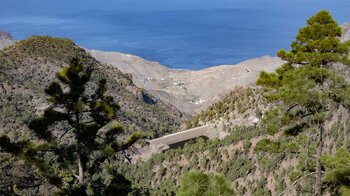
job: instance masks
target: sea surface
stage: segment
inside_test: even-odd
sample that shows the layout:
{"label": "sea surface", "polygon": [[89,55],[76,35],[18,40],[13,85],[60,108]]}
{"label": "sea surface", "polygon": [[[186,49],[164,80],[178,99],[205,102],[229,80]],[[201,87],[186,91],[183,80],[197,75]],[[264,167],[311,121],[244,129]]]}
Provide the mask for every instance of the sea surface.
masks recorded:
{"label": "sea surface", "polygon": [[299,27],[305,25],[306,19],[321,9],[328,9],[338,23],[350,22],[350,0],[295,0],[291,1],[273,0],[100,0],[96,1],[90,0],[0,0],[0,29],[10,32],[15,39],[23,39],[31,35],[46,35],[70,38],[85,48],[108,51],[116,51],[140,56],[148,60],[157,61],[170,68],[195,70],[217,65],[228,64],[235,64],[245,60],[266,55],[274,56],[277,50],[281,48],[288,49],[290,44],[297,32]]}

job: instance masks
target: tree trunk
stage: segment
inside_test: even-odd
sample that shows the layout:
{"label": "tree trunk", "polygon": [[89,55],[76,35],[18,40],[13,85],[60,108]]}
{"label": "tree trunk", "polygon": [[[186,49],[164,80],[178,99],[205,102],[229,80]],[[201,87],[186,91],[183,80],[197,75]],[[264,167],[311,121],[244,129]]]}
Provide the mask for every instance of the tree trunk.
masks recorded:
{"label": "tree trunk", "polygon": [[[76,147],[77,153],[78,169],[79,174],[78,175],[79,184],[82,185],[84,184],[84,173],[82,164],[81,153],[82,153],[81,150],[80,142],[79,140],[75,141],[77,142]],[[79,113],[77,112],[75,113],[76,119],[76,130],[77,134],[80,134],[80,122]]]}
{"label": "tree trunk", "polygon": [[321,163],[320,159],[322,155],[323,139],[323,127],[321,123],[320,122],[317,126],[318,137],[316,153],[316,176],[314,188],[314,195],[317,196],[321,196],[322,192],[321,185],[322,187],[322,170]]}
{"label": "tree trunk", "polygon": [[79,172],[78,176],[79,184],[82,185],[84,184],[84,174],[82,164],[80,152],[78,152],[78,168]]}

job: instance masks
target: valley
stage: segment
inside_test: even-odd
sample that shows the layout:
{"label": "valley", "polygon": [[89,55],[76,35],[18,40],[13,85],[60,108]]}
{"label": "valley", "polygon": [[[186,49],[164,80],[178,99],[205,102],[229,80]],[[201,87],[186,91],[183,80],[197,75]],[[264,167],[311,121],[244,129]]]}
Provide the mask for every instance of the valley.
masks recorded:
{"label": "valley", "polygon": [[[323,195],[347,195],[350,191],[348,181],[343,179],[348,177],[350,154],[349,113],[350,101],[350,59],[350,22],[338,27],[325,10],[309,19],[305,28],[299,31],[296,42],[291,43],[291,51],[279,51],[276,57],[264,56],[244,61],[235,65],[220,65],[200,70],[180,70],[168,68],[160,64],[129,54],[85,49],[67,38],[56,38],[48,36],[32,36],[24,40],[14,40],[10,33],[0,32],[0,195],[24,194],[31,195],[50,195],[56,192],[65,195],[207,195],[247,195],[251,196],[270,195],[316,195],[319,187]],[[207,193],[208,185],[203,185],[203,192],[183,193],[186,175],[196,173],[208,175],[219,182]],[[33,120],[38,118],[38,124],[34,133]],[[90,117],[92,121],[78,121]],[[62,117],[63,111],[71,118]],[[323,182],[317,187],[318,179]],[[59,110],[51,110],[58,105]],[[54,141],[53,135],[60,139]],[[89,74],[78,74],[84,71]]]}
{"label": "valley", "polygon": [[255,86],[255,80],[260,71],[266,71],[270,72],[274,70],[284,62],[278,58],[266,56],[245,61],[236,65],[222,65],[196,71],[186,70],[176,70],[167,68],[156,62],[150,62],[138,57],[131,55],[112,52],[92,51],[89,53],[103,63],[109,64],[116,67],[125,73],[131,74],[134,82],[138,87],[143,88],[159,99],[176,107],[181,111],[189,115],[195,114],[203,110],[237,86],[246,87],[251,86]]}

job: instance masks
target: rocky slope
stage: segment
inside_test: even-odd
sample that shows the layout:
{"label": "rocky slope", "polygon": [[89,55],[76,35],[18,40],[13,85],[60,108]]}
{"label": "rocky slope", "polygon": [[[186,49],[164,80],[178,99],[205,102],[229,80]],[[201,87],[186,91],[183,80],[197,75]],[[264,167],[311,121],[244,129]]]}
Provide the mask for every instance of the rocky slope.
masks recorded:
{"label": "rocky slope", "polygon": [[83,49],[76,45],[71,40],[56,38],[35,36],[25,40],[17,42],[11,46],[4,49],[0,50],[0,120],[0,130],[6,131],[19,132],[26,129],[26,123],[47,106],[46,96],[43,91],[51,81],[55,80],[55,73],[62,67],[67,65],[73,57],[77,57],[81,59],[83,64],[93,66],[95,69],[93,77],[95,81],[102,77],[106,78],[108,82],[108,92],[116,101],[121,107],[119,114],[119,120],[131,129],[146,131],[157,136],[177,130],[181,115],[179,111],[150,95],[144,90],[135,86],[132,81],[129,75],[124,74],[114,67],[102,64],[92,57]]}
{"label": "rocky slope", "polygon": [[201,70],[196,71],[184,70],[177,70],[169,69],[156,62],[151,62],[136,56],[124,54],[116,52],[106,52],[91,50],[90,54],[100,61],[114,66],[121,70],[122,72],[132,74],[135,85],[145,89],[156,97],[175,106],[181,111],[192,115],[204,109],[217,100],[221,96],[232,90],[236,86],[254,86],[257,74],[261,71],[273,71],[284,62],[278,58],[266,56],[242,62],[236,65],[226,65],[216,66]]}
{"label": "rocky slope", "polygon": [[[55,73],[61,68],[67,66],[73,57],[78,57],[84,65],[92,66],[94,70],[92,77],[92,81],[97,83],[100,78],[107,78],[107,94],[113,97],[121,108],[118,112],[116,120],[122,124],[127,132],[135,130],[141,131],[145,137],[158,137],[178,130],[181,120],[181,113],[173,107],[166,104],[150,95],[144,90],[135,86],[132,81],[130,75],[124,74],[116,68],[99,62],[88,54],[85,50],[76,45],[70,39],[53,38],[45,36],[34,36],[25,40],[19,41],[12,45],[0,50],[0,135],[6,134],[14,140],[19,139],[27,139],[32,138],[32,133],[27,129],[28,124],[32,119],[37,118],[49,104],[45,95],[44,90],[51,82],[55,80]],[[25,191],[29,195],[35,195],[37,190],[44,195],[48,195],[50,191],[50,186],[36,173],[34,169],[27,165],[23,161],[19,161],[5,153],[0,152],[0,195],[11,195],[11,191],[3,187],[16,187],[16,189]],[[36,190],[36,184],[40,184],[40,189]]]}
{"label": "rocky slope", "polygon": [[[146,162],[139,162],[134,164],[116,163],[114,168],[119,172],[130,178],[135,186],[139,188],[151,187],[151,195],[171,195],[179,185],[180,176],[189,171],[196,170],[223,175],[230,183],[237,195],[249,195],[253,196],[270,195],[274,196],[281,195],[312,195],[312,189],[314,182],[314,178],[308,174],[314,171],[314,160],[312,156],[315,152],[314,146],[316,142],[312,133],[306,132],[302,133],[295,139],[280,133],[272,134],[268,133],[264,123],[260,119],[262,114],[270,105],[260,94],[258,90],[253,88],[236,88],[220,101],[212,105],[205,111],[195,116],[193,120],[187,123],[191,126],[197,126],[201,124],[215,124],[213,131],[227,131],[227,136],[222,139],[205,140],[200,138],[193,142],[189,142],[182,148],[168,150],[161,154],[152,155]],[[333,154],[339,147],[350,148],[348,129],[350,125],[350,118],[345,108],[340,107],[333,111],[326,123],[324,150],[324,154]],[[258,150],[265,144],[258,142],[264,139],[269,139],[273,140],[282,137],[281,146],[269,146],[269,148],[276,150],[275,153],[269,153]],[[285,147],[285,151],[278,151]]]}

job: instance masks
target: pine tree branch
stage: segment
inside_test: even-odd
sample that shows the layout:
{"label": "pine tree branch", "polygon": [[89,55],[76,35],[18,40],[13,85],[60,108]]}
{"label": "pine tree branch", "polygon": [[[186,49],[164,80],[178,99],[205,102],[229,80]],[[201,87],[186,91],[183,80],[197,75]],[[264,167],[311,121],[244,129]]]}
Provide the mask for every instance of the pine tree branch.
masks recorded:
{"label": "pine tree branch", "polygon": [[79,180],[79,176],[76,174],[74,174],[71,170],[70,172],[75,178]]}
{"label": "pine tree branch", "polygon": [[72,129],[69,129],[62,134],[59,139],[59,143],[60,142],[64,135],[65,135],[69,132],[73,130],[74,130],[74,128],[70,128]]}
{"label": "pine tree branch", "polygon": [[291,106],[287,111],[288,112],[300,104],[295,104]]}
{"label": "pine tree branch", "polygon": [[312,115],[314,114],[310,112],[310,113],[305,114],[300,118],[304,118],[308,116]]}

